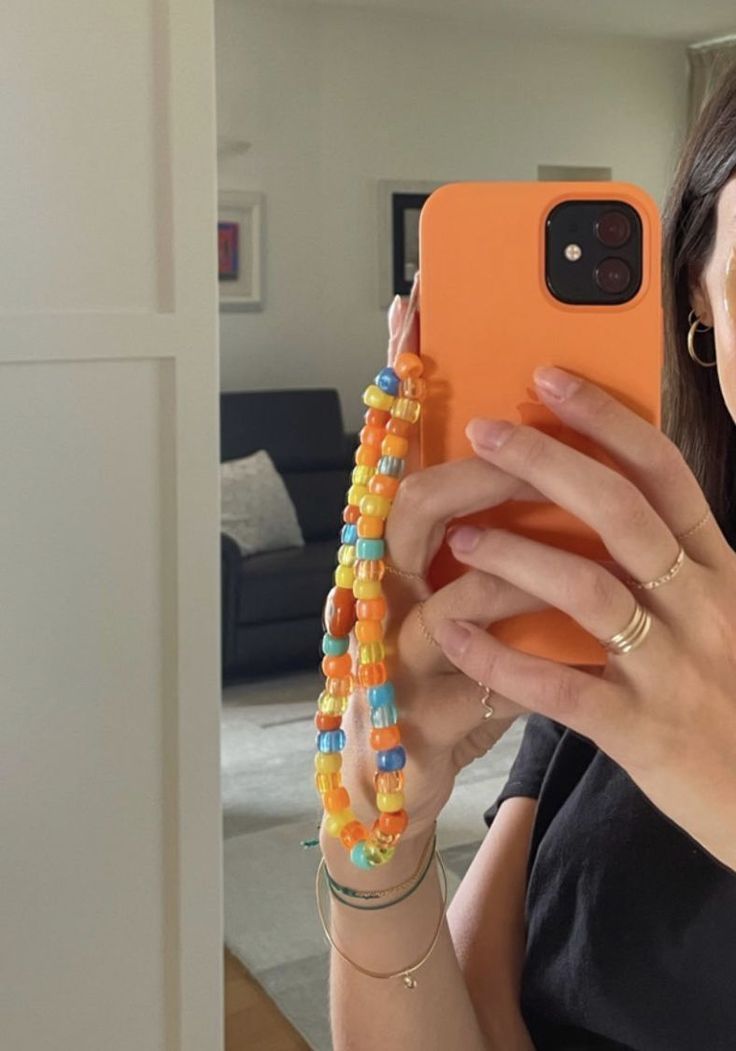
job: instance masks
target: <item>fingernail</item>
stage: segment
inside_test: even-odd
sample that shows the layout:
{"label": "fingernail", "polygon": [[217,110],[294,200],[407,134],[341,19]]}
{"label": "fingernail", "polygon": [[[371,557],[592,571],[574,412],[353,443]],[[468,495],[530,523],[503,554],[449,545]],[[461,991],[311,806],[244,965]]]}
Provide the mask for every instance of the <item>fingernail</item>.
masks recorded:
{"label": "fingernail", "polygon": [[461,656],[470,641],[471,633],[468,628],[452,620],[443,620],[435,627],[434,632],[435,637],[443,649],[448,655],[457,657]]}
{"label": "fingernail", "polygon": [[389,308],[388,315],[388,319],[389,331],[391,335],[395,335],[399,319],[399,313],[401,302],[401,297],[398,293],[394,298]]}
{"label": "fingernail", "polygon": [[481,530],[471,526],[460,526],[452,529],[448,535],[448,540],[454,550],[464,553],[471,552],[478,544],[481,534]]}
{"label": "fingernail", "polygon": [[533,373],[533,378],[538,387],[558,400],[564,400],[573,394],[581,385],[580,379],[563,370],[553,366],[538,366]]}
{"label": "fingernail", "polygon": [[513,422],[505,420],[493,420],[475,419],[470,421],[466,429],[466,434],[473,444],[484,448],[497,449],[507,440],[514,428]]}

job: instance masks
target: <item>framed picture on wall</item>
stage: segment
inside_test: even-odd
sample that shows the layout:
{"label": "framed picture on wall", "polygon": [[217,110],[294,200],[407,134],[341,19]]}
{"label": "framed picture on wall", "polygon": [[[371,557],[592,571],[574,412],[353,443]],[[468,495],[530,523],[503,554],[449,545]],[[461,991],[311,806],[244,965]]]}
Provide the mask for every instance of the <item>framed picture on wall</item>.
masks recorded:
{"label": "framed picture on wall", "polygon": [[264,209],[264,194],[256,191],[222,190],[218,196],[218,280],[220,309],[224,311],[254,311],[263,309],[262,275],[263,271]]}
{"label": "framed picture on wall", "polygon": [[426,200],[433,191],[445,184],[441,182],[378,180],[379,232],[379,281],[380,307],[387,308],[396,294],[409,295],[415,273],[419,265],[419,215]]}

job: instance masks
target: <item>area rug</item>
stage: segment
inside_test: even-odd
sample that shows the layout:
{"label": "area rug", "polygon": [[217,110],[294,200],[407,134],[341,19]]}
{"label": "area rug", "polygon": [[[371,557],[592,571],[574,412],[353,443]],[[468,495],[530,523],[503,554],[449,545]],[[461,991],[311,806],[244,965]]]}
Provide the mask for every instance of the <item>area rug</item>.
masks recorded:
{"label": "area rug", "polygon": [[[305,849],[300,841],[316,838],[321,812],[319,799],[313,787],[314,715],[323,677],[316,670],[254,680],[224,689],[222,711],[222,791],[224,834],[224,917],[226,946],[240,959],[314,1051],[332,1051],[328,1014],[328,969],[330,948],[319,921],[313,889],[320,856],[319,847]],[[524,723],[518,721],[491,752],[462,771],[451,798],[438,819],[438,841],[448,873],[448,901],[452,897],[487,831],[481,815],[500,790],[519,744]]]}

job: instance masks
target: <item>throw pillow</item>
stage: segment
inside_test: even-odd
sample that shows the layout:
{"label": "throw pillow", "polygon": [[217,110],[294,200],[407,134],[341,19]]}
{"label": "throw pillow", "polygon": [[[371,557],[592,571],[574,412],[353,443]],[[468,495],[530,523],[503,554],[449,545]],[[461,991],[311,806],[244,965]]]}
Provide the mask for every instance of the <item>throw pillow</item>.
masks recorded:
{"label": "throw pillow", "polygon": [[267,451],[261,450],[250,456],[221,464],[221,530],[232,537],[239,545],[243,554],[248,555],[287,547],[304,546],[304,540],[293,503],[286,487]]}

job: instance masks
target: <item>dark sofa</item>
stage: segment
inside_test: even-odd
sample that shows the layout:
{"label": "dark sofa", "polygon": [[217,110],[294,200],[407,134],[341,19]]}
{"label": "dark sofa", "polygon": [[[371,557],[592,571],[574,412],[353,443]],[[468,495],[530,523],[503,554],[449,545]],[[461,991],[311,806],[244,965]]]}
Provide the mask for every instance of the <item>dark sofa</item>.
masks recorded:
{"label": "dark sofa", "polygon": [[224,681],[291,667],[319,666],[322,606],[333,579],[346,493],[349,485],[358,434],[345,434],[338,394],[333,388],[223,392],[220,397],[220,462],[241,458],[261,449],[267,449],[293,500],[306,545],[244,557],[234,540],[222,533],[222,660]]}

